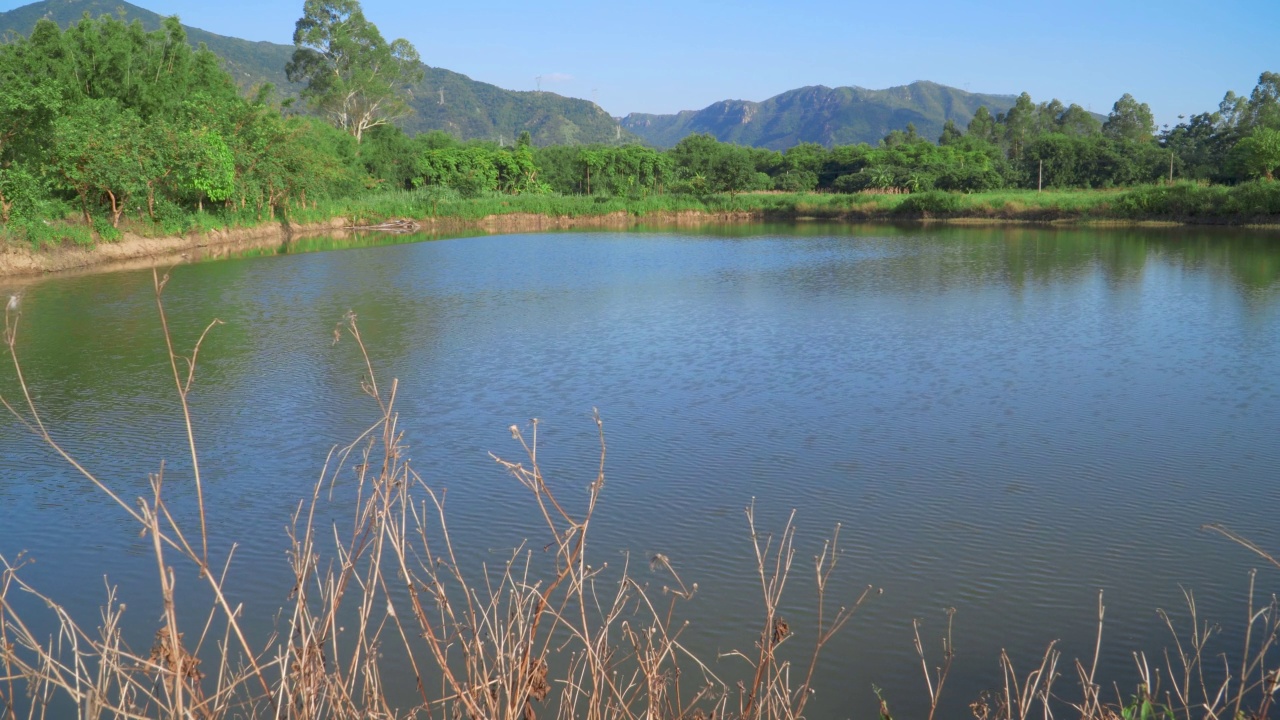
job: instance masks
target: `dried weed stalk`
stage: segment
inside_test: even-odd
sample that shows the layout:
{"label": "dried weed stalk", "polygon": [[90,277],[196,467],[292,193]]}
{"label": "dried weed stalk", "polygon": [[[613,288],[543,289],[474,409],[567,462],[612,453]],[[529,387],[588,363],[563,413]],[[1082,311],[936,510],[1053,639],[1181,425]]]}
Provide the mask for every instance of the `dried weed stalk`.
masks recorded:
{"label": "dried weed stalk", "polygon": [[[163,613],[151,647],[136,651],[122,640],[123,604],[110,584],[100,619],[92,630],[21,578],[28,558],[0,559],[0,720],[68,714],[97,718],[363,718],[426,717],[516,720],[537,718],[796,718],[802,715],[822,649],[868,595],[834,612],[827,611],[827,587],[839,557],[838,530],[814,561],[819,618],[804,675],[793,681],[791,663],[778,650],[794,633],[781,614],[783,593],[795,554],[793,522],[776,538],[757,532],[753,507],[747,513],[764,601],[764,623],[755,652],[731,654],[746,661],[745,680],[731,684],[683,645],[679,606],[696,596],[697,583],[686,584],[666,555],[655,555],[649,566],[671,577],[660,593],[634,578],[627,558],[616,568],[588,560],[588,533],[605,485],[605,437],[597,415],[600,461],[581,510],[574,511],[553,492],[539,468],[536,419],[529,433],[511,427],[524,456],[518,463],[494,458],[527,491],[549,541],[540,548],[518,547],[499,568],[464,569],[449,534],[444,494],[425,483],[407,461],[395,406],[398,384],[380,389],[353,313],[335,328],[335,341],[351,337],[366,368],[362,388],[377,405],[375,421],[349,445],[332,450],[309,496],[298,504],[289,533],[289,563],[294,582],[277,633],[253,641],[246,636],[226,582],[234,545],[221,568],[210,567],[210,538],[194,423],[188,403],[199,351],[216,320],[206,327],[187,356],[176,354],[162,298],[168,275],[153,274],[155,296],[193,467],[200,528],[189,534],[175,519],[164,498],[164,466],[151,476],[150,495],[131,505],[61,448],[44,424],[22,372],[16,349],[18,310],[6,310],[4,337],[22,394],[20,402],[0,401],[23,426],[128,514],[151,540]],[[208,614],[186,618],[173,562],[193,571],[213,601]],[[350,526],[321,527],[321,518],[339,482],[355,497]],[[407,668],[416,698],[408,708],[393,706],[387,682],[402,682]],[[32,623],[18,608],[20,598],[34,599],[52,615]],[[56,629],[49,636],[34,629],[41,622]]]}

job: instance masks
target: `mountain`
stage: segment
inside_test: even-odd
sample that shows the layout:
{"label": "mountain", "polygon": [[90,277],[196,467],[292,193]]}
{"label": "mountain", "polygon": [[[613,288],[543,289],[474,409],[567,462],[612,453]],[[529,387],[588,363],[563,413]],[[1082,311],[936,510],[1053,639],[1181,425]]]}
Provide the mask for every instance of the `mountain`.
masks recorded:
{"label": "mountain", "polygon": [[[594,103],[549,92],[509,91],[445,69],[426,66],[424,80],[413,88],[411,103],[416,111],[401,124],[410,133],[440,129],[464,139],[514,140],[521,131],[529,131],[536,144],[611,143],[637,139],[619,127],[618,121]],[[205,45],[224,60],[226,68],[244,89],[270,81],[286,96],[296,95],[301,87],[288,82],[283,68],[293,54],[294,46],[228,37],[184,25],[190,42]],[[121,0],[45,0],[0,13],[0,35],[11,33],[28,34],[40,18],[49,18],[64,28],[78,21],[87,11],[93,17],[123,12],[126,20],[138,20],[148,31],[159,28],[163,16]]]}
{"label": "mountain", "polygon": [[1017,98],[1012,95],[976,94],[926,81],[919,81],[909,85],[880,90],[870,90],[858,87],[839,87],[811,86],[788,91],[761,102],[725,100],[698,111],[685,111],[672,115],[632,113],[621,120],[622,127],[658,147],[670,147],[689,134],[710,133],[722,141],[775,149],[784,149],[803,142],[819,143],[827,147],[861,142],[876,143],[891,131],[903,129],[912,122],[921,136],[936,141],[946,120],[954,120],[961,128],[965,127],[979,106],[985,106],[994,114],[1011,108]]}

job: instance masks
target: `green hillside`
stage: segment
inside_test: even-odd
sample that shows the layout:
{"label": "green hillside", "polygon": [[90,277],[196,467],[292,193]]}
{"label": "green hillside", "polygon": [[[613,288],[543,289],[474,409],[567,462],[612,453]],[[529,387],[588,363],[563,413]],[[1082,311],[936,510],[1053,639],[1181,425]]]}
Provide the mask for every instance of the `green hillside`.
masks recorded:
{"label": "green hillside", "polygon": [[891,131],[903,129],[912,122],[921,136],[937,139],[946,120],[953,120],[964,128],[979,106],[985,106],[994,113],[1006,110],[1014,104],[1015,95],[976,94],[930,82],[920,81],[909,85],[880,90],[851,87],[833,88],[814,86],[792,90],[760,102],[734,100],[722,101],[701,110],[668,115],[634,113],[622,119],[622,126],[650,143],[660,147],[669,147],[691,133],[710,133],[722,141],[782,150],[805,141],[829,146],[866,142],[874,144]]}
{"label": "green hillside", "polygon": [[[619,127],[617,120],[590,101],[564,97],[551,92],[509,91],[442,68],[427,67],[423,81],[412,89],[414,113],[402,123],[409,133],[440,129],[464,139],[514,140],[522,131],[529,131],[537,145],[617,142],[637,139]],[[203,43],[225,60],[227,69],[245,89],[270,81],[285,95],[295,95],[299,89],[286,80],[284,67],[294,51],[293,45],[249,41],[215,34],[185,25],[191,44]],[[65,27],[77,21],[87,12],[94,17],[123,11],[127,20],[139,20],[148,31],[159,28],[163,16],[121,0],[45,0],[0,13],[0,34],[15,33],[27,35],[40,18],[47,18]]]}

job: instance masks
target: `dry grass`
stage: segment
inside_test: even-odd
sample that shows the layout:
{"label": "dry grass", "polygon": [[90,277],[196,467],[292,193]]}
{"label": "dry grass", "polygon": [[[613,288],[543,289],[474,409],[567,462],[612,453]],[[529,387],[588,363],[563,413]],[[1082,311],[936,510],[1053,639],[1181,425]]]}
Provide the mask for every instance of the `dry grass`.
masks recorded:
{"label": "dry grass", "polygon": [[[234,545],[222,567],[211,567],[203,481],[188,400],[201,343],[217,322],[210,323],[186,356],[175,353],[162,302],[167,276],[155,275],[154,287],[194,470],[199,528],[183,528],[166,503],[164,465],[151,476],[150,495],[131,505],[64,450],[46,427],[27,387],[16,351],[19,308],[6,310],[5,339],[21,390],[21,400],[0,399],[16,420],[130,516],[151,541],[164,613],[150,648],[129,648],[120,629],[125,608],[109,585],[101,617],[90,625],[23,580],[24,558],[0,559],[0,718],[62,716],[72,709],[82,718],[225,718],[234,717],[363,718],[426,717],[528,720],[535,718],[798,718],[812,694],[811,680],[825,645],[847,622],[868,593],[832,610],[828,608],[827,585],[840,557],[836,536],[824,546],[812,565],[820,610],[802,661],[783,651],[797,633],[781,614],[795,559],[793,523],[772,536],[756,528],[753,507],[746,512],[764,605],[758,642],[712,663],[699,658],[682,643],[681,606],[698,592],[662,554],[649,560],[650,569],[668,576],[660,591],[637,579],[626,559],[617,567],[589,560],[589,530],[605,485],[605,434],[597,416],[600,454],[596,475],[583,498],[565,504],[545,481],[539,464],[536,420],[528,432],[511,426],[522,456],[518,461],[494,459],[525,490],[545,536],[532,547],[517,547],[500,568],[462,566],[450,537],[444,496],[428,485],[406,461],[395,403],[398,384],[380,385],[352,313],[335,328],[334,342],[354,342],[364,365],[363,389],[370,399],[375,421],[350,444],[332,451],[313,490],[297,507],[288,540],[293,589],[280,613],[282,627],[270,637],[248,637],[226,582]],[[210,612],[195,614],[177,601],[177,563],[194,571],[214,601]],[[352,487],[356,500],[349,526],[321,527],[324,506],[340,482]],[[17,608],[24,595],[49,611],[53,635],[45,636]],[[387,682],[403,682],[407,666],[418,699],[408,708],[392,707]]]}

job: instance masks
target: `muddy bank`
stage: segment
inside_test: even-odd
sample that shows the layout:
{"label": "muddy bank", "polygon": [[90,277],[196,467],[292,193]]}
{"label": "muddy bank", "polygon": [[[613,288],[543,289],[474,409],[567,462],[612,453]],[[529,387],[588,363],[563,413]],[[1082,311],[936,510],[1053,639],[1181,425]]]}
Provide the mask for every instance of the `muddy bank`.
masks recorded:
{"label": "muddy bank", "polygon": [[[324,222],[287,226],[278,223],[188,235],[152,238],[126,233],[121,240],[92,247],[67,246],[35,250],[25,246],[0,243],[0,277],[9,279],[8,285],[19,285],[27,280],[53,273],[102,272],[162,266],[232,257],[251,250],[280,246],[285,251],[293,240],[310,237],[329,237],[340,240],[367,231],[349,228],[349,221],[340,217]],[[1205,224],[1192,219],[1130,220],[1080,217],[1005,217],[986,215],[931,216],[926,214],[910,217],[854,210],[831,216],[778,215],[759,210],[726,212],[686,211],[658,212],[637,215],[622,211],[595,215],[553,216],[530,213],[511,213],[472,219],[441,217],[417,219],[418,232],[439,236],[480,233],[503,234],[575,229],[677,228],[773,221],[932,223],[970,225],[1032,224],[1057,226],[1130,227],[1165,227]],[[1277,230],[1272,217],[1253,222],[1236,224],[1239,228]]]}
{"label": "muddy bank", "polygon": [[118,242],[96,244],[92,247],[73,246],[47,247],[39,249],[0,243],[0,276],[9,277],[37,276],[52,273],[62,273],[92,268],[126,269],[132,267],[149,267],[159,261],[179,262],[187,258],[208,257],[217,249],[244,248],[269,245],[281,242],[299,233],[333,232],[347,224],[340,217],[330,221],[286,228],[278,223],[249,228],[238,228],[177,236],[146,237],[126,232]]}
{"label": "muddy bank", "polygon": [[[349,221],[343,218],[335,218],[326,222],[286,227],[278,223],[180,236],[148,237],[127,233],[117,242],[99,244],[93,247],[67,246],[39,249],[0,243],[0,276],[17,280],[42,276],[52,273],[65,274],[124,270],[224,258],[249,250],[285,244],[295,238],[321,235],[339,238],[361,231],[348,229]],[[453,218],[429,218],[418,220],[421,232],[436,234],[477,230],[493,234],[500,234],[576,228],[625,228],[640,225],[651,226],[690,227],[708,224],[753,222],[763,219],[759,213],[745,212],[719,213],[684,211],[637,216],[622,212],[588,216],[548,216],[526,213],[495,215],[476,220]]]}

